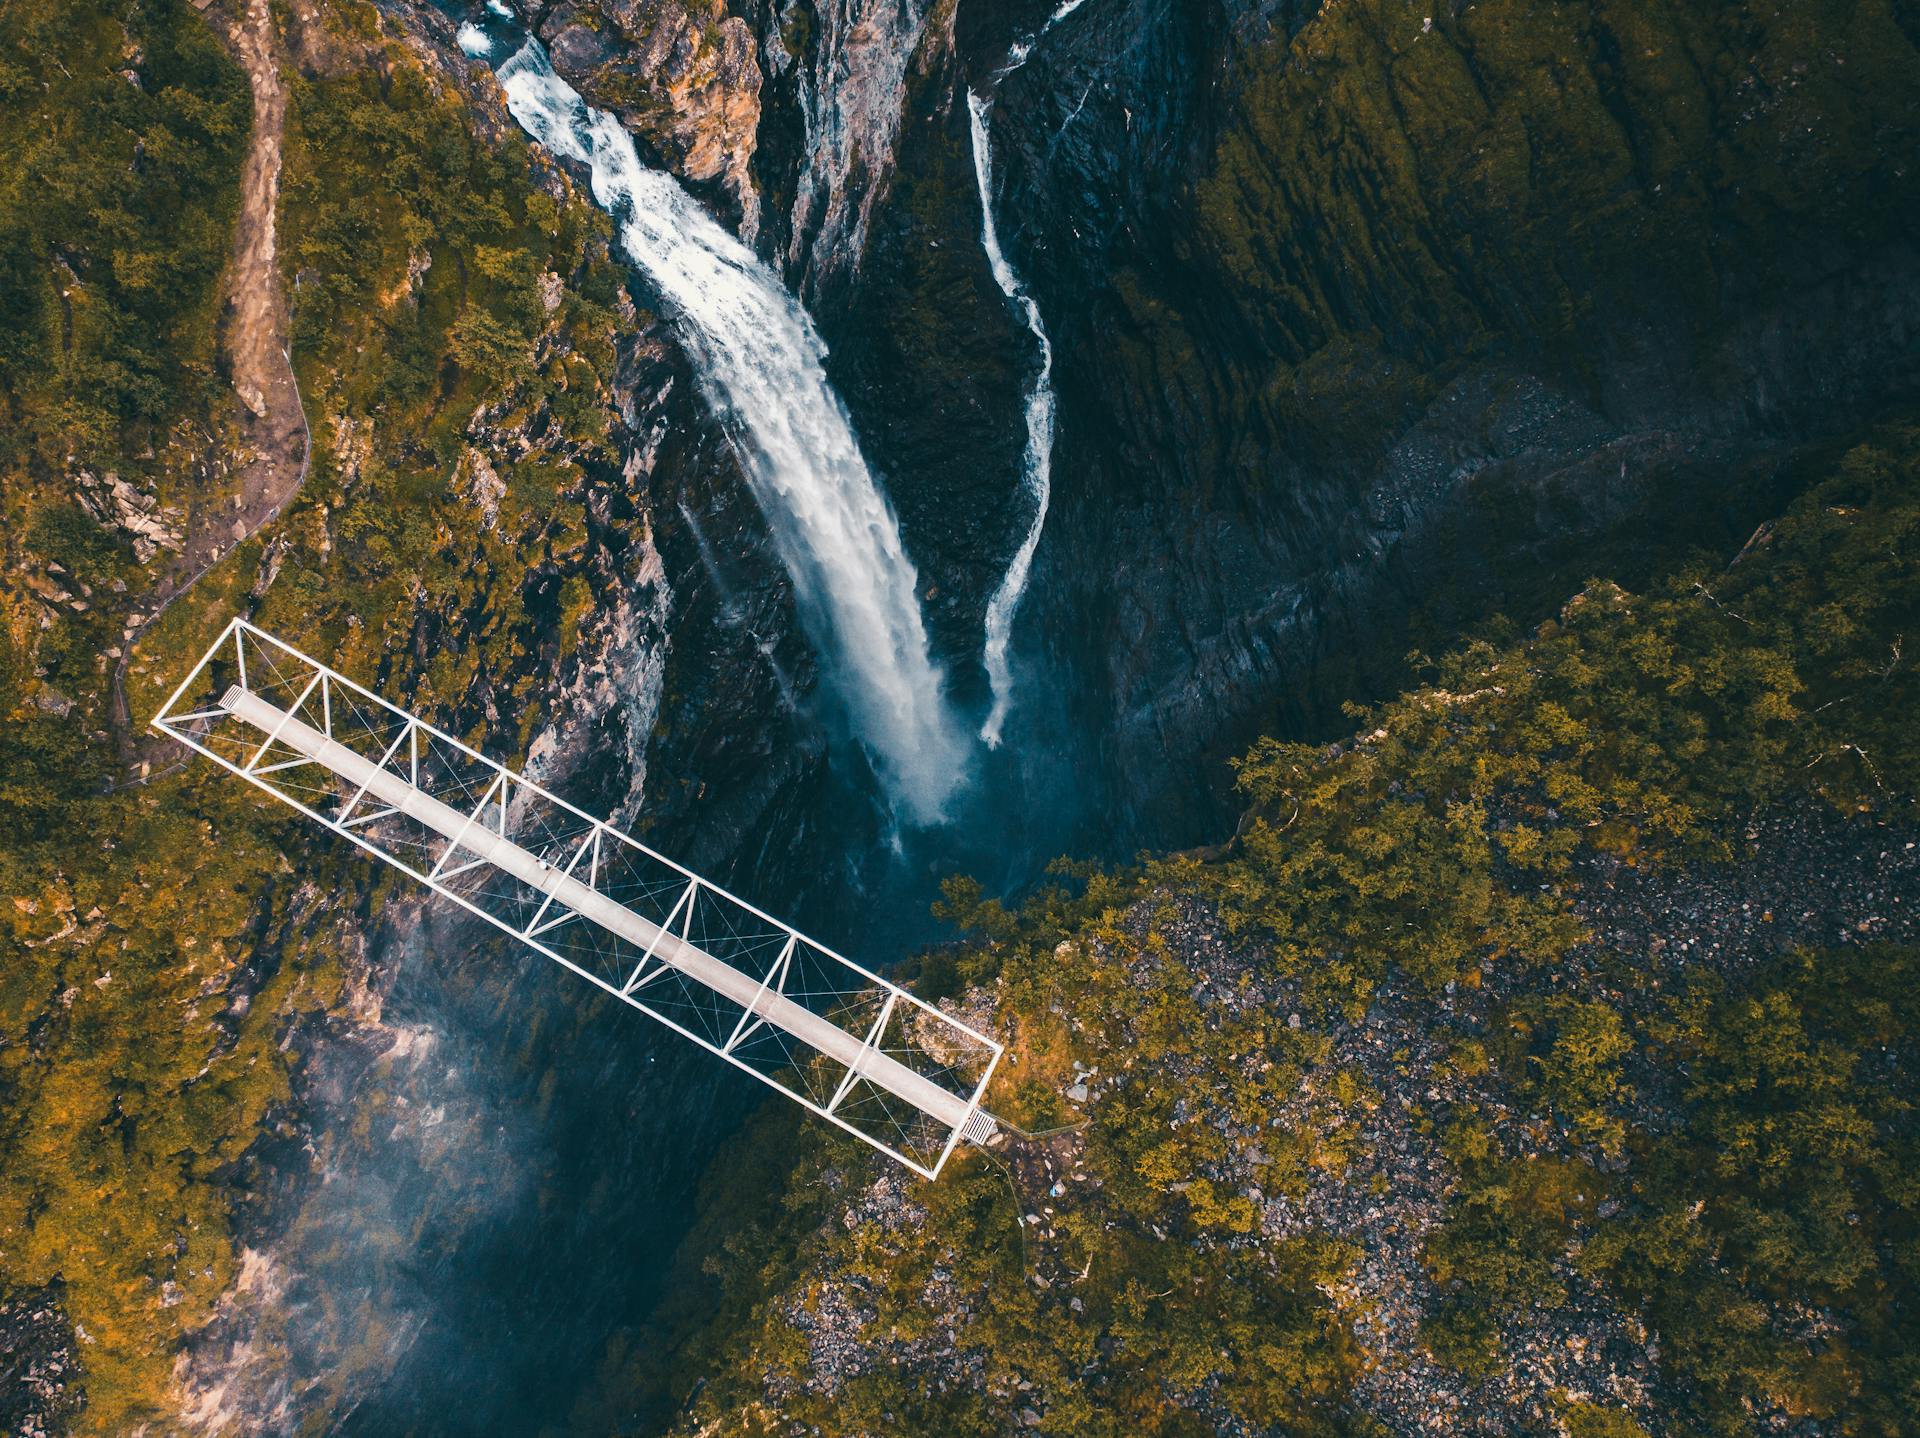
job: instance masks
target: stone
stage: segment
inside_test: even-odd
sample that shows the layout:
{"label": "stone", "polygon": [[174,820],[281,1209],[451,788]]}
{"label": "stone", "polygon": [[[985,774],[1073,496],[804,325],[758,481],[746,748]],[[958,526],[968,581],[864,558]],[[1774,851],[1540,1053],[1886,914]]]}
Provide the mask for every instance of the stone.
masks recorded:
{"label": "stone", "polygon": [[585,25],[571,24],[553,34],[548,43],[550,58],[557,71],[568,73],[591,70],[603,64],[613,53],[613,47],[599,32]]}

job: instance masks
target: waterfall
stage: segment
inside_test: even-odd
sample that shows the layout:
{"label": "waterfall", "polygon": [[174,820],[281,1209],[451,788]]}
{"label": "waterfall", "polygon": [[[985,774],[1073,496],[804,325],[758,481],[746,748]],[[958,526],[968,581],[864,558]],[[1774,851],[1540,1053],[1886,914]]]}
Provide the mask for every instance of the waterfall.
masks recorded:
{"label": "waterfall", "polygon": [[[1011,702],[1012,680],[1009,652],[1012,623],[1030,577],[1032,561],[1045,525],[1051,494],[1051,456],[1054,438],[1055,400],[1051,384],[1053,353],[1039,307],[1013,269],[1001,246],[993,204],[990,123],[993,91],[983,94],[968,88],[966,95],[973,159],[982,217],[982,244],[995,282],[1009,301],[1018,308],[1039,349],[1040,363],[1028,390],[1025,407],[1026,441],[1022,461],[1022,489],[1034,511],[1029,526],[988,606],[984,626],[983,662],[991,683],[992,705],[980,733],[989,748],[998,747]],[[1012,46],[1007,65],[993,77],[993,88],[1024,64],[1046,31],[1084,4],[1084,0],[1063,0],[1038,32]]]}
{"label": "waterfall", "polygon": [[1029,526],[986,610],[983,659],[991,685],[991,707],[980,734],[989,747],[997,747],[1011,703],[1012,680],[1009,651],[1012,622],[1025,589],[1047,514],[1051,488],[1050,469],[1055,407],[1051,384],[1052,350],[1037,303],[1027,294],[1000,247],[993,207],[989,121],[991,101],[970,90],[966,92],[975,172],[982,210],[982,241],[994,279],[1006,297],[1020,309],[1039,349],[1040,363],[1026,398],[1026,442],[1022,460],[1022,487],[1034,510]]}
{"label": "waterfall", "polygon": [[[902,545],[896,519],[863,460],[847,412],[823,372],[826,349],[809,317],[766,266],[667,175],[643,166],[630,136],[613,116],[588,106],[551,68],[543,48],[530,38],[497,71],[515,120],[549,151],[587,167],[595,200],[615,219],[622,247],[660,294],[691,354],[703,394],[737,447],[779,557],[792,579],[803,621],[830,663],[853,724],[904,819],[921,824],[937,823],[965,775],[966,741],[953,723],[929,648],[916,593],[917,574]],[[480,54],[487,37],[462,33],[462,45]]]}

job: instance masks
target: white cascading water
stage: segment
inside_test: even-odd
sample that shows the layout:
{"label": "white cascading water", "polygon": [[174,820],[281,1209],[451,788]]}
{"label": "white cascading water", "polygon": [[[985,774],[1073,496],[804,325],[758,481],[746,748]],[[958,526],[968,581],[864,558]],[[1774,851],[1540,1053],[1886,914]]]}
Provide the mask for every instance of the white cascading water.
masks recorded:
{"label": "white cascading water", "polygon": [[[705,397],[740,449],[748,477],[810,629],[834,665],[852,720],[903,818],[921,825],[940,822],[966,771],[966,741],[953,722],[930,651],[916,593],[917,574],[901,543],[897,520],[864,462],[847,414],[823,372],[826,349],[810,319],[773,273],[667,175],[642,165],[630,136],[613,116],[592,108],[553,72],[543,48],[530,39],[497,72],[515,120],[549,151],[587,166],[595,200],[616,219],[623,248],[670,307],[690,352]],[[462,44],[478,52],[486,37],[462,33]]]}
{"label": "white cascading water", "polygon": [[[1053,353],[1039,308],[1007,260],[999,239],[993,201],[990,125],[992,95],[966,91],[974,167],[982,215],[982,244],[997,286],[1019,310],[1038,347],[1040,362],[1026,397],[1026,441],[1022,462],[1022,487],[1034,510],[1029,526],[987,608],[984,625],[983,661],[991,686],[991,708],[980,732],[987,746],[997,749],[1011,705],[1013,684],[1009,652],[1012,624],[1030,577],[1032,561],[1044,529],[1051,495],[1051,457],[1054,437],[1055,399],[1051,384]],[[995,75],[995,86],[1024,64],[1041,37],[1085,0],[1063,0],[1040,31],[1012,47],[1007,66]]]}

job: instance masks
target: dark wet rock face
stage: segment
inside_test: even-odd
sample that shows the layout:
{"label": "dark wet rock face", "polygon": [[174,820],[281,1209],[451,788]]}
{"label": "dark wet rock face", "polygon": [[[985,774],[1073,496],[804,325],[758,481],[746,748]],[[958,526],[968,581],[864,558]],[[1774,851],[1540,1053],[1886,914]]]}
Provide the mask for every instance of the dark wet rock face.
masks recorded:
{"label": "dark wet rock face", "polygon": [[[1001,239],[1049,319],[1059,404],[1053,508],[1015,645],[1027,668],[1064,702],[1081,786],[1120,846],[1201,838],[1226,821],[1218,762],[1263,729],[1327,732],[1344,697],[1395,687],[1409,647],[1441,646],[1494,610],[1533,619],[1590,572],[1608,566],[1632,583],[1695,545],[1729,553],[1792,486],[1793,456],[1911,391],[1919,307],[1910,234],[1911,41],[1891,19],[1814,5],[1785,16],[1701,3],[1632,19],[1555,10],[1518,25],[1457,7],[1426,17],[1393,5],[1086,0],[1007,74],[1010,48],[1041,31],[1051,7],[1010,3],[925,7],[851,0],[749,6],[690,40],[690,13],[663,2],[548,5],[531,17],[570,79],[621,115],[683,179],[725,184],[720,201],[808,302],[833,349],[830,369],[904,524],[939,653],[963,702],[977,699],[983,604],[1018,540],[1022,390],[1037,361],[1024,325],[995,289],[981,253],[962,87],[992,88]],[[750,144],[737,134],[749,87],[758,125]]]}
{"label": "dark wet rock face", "polygon": [[884,477],[922,579],[923,610],[959,703],[985,703],[979,653],[985,608],[1030,518],[1020,488],[1025,388],[1038,359],[1033,340],[994,283],[981,249],[979,208],[964,96],[967,69],[953,30],[955,13],[947,9],[928,23],[899,99],[904,116],[885,196],[866,227],[857,270],[843,262],[823,274],[817,314],[832,351],[829,373],[854,412],[869,460]]}
{"label": "dark wet rock face", "polygon": [[792,174],[771,177],[782,194],[792,197],[784,207],[783,239],[772,246],[794,289],[817,315],[833,314],[864,261],[877,208],[892,203],[892,185],[902,170],[898,145],[916,118],[907,100],[918,80],[945,50],[953,12],[951,6],[929,6],[921,0],[814,0],[777,9],[780,27],[771,44],[779,56],[787,56],[797,145],[785,158]]}
{"label": "dark wet rock face", "polygon": [[[1165,792],[1187,757],[1230,753],[1259,728],[1320,729],[1337,699],[1393,683],[1399,653],[1498,607],[1529,617],[1604,556],[1639,574],[1657,555],[1612,543],[1630,525],[1666,546],[1734,547],[1777,498],[1786,457],[1912,389],[1920,297],[1900,213],[1913,188],[1888,141],[1913,132],[1913,104],[1896,79],[1912,56],[1894,27],[1687,7],[1634,37],[1565,11],[1513,28],[1442,9],[1429,22],[1396,6],[1351,5],[1307,25],[1293,7],[1215,17],[1159,0],[1087,5],[1055,30],[1002,91],[1003,234],[1051,319],[1062,414],[1055,466],[1057,516],[1042,552],[1034,616],[1052,663],[1073,674],[1103,766],[1127,772],[1136,816],[1151,833],[1200,832],[1216,819],[1211,803]],[[1805,50],[1807,26],[1833,30],[1823,59]]]}
{"label": "dark wet rock face", "polygon": [[1513,30],[1447,11],[1428,20],[1393,7],[1087,0],[1006,74],[1010,48],[1040,31],[1052,7],[996,3],[934,7],[848,3],[763,7],[752,16],[766,78],[754,180],[767,201],[758,244],[808,301],[833,349],[829,369],[900,514],[938,650],[962,703],[978,700],[983,607],[1021,534],[1022,391],[1038,360],[1024,325],[994,286],[981,250],[962,90],[991,88],[1002,243],[1044,310],[1057,353],[1053,509],[1015,643],[1036,688],[1064,697],[1064,756],[1116,849],[1204,837],[1227,821],[1218,762],[1263,729],[1327,732],[1344,697],[1395,687],[1408,648],[1441,646],[1492,611],[1537,618],[1591,571],[1646,577],[1693,544],[1729,553],[1792,486],[1791,457],[1912,388],[1916,298],[1890,139],[1913,129],[1894,26],[1838,26],[1824,67],[1809,68],[1798,23],[1692,6],[1634,37],[1561,13]]}
{"label": "dark wet rock face", "polygon": [[48,1438],[67,1431],[69,1423],[84,1407],[84,1389],[75,1331],[61,1304],[58,1283],[44,1288],[17,1290],[0,1297],[0,1432],[15,1438]]}

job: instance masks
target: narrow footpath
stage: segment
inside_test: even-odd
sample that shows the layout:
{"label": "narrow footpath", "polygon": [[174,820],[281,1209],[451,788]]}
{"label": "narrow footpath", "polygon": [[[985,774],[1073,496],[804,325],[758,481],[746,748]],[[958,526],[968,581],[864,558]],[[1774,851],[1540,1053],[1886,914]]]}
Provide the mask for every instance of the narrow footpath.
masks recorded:
{"label": "narrow footpath", "polygon": [[130,617],[112,679],[110,713],[124,769],[123,782],[144,782],[157,749],[143,737],[128,710],[124,681],[135,645],[162,613],[235,547],[273,520],[304,483],[311,459],[311,438],[290,356],[289,313],[280,277],[277,244],[277,215],[287,101],[269,0],[194,0],[247,72],[253,98],[253,125],[245,163],[222,319],[221,347],[229,363],[243,444],[233,471],[238,486],[222,496],[203,496],[188,509],[184,547],[145,604]]}

